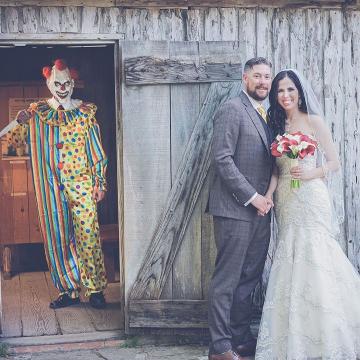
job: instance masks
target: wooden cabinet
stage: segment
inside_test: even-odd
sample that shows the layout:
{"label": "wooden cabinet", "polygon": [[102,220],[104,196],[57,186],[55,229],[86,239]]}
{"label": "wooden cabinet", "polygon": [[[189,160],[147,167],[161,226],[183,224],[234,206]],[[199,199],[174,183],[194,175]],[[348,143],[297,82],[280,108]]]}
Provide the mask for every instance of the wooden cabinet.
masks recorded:
{"label": "wooden cabinet", "polygon": [[0,207],[1,211],[0,222],[0,243],[3,251],[2,261],[4,277],[9,279],[12,266],[12,245],[35,243],[41,243],[43,242],[40,230],[36,202],[32,180],[30,160],[25,157],[3,157],[0,161]]}
{"label": "wooden cabinet", "polygon": [[39,225],[37,208],[32,180],[30,160],[24,157],[3,157],[0,164],[0,205],[3,210],[0,219],[0,244],[5,245],[35,243],[41,243],[42,239]]}

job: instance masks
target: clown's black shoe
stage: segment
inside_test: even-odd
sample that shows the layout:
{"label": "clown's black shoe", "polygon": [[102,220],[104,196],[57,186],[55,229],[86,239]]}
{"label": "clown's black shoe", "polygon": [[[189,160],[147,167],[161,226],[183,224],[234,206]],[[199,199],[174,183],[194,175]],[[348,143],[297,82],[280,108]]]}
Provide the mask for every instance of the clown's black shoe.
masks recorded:
{"label": "clown's black shoe", "polygon": [[62,294],[55,300],[50,303],[49,307],[52,309],[56,309],[66,307],[73,305],[79,304],[80,302],[80,297],[72,298],[67,294]]}
{"label": "clown's black shoe", "polygon": [[104,297],[103,292],[96,292],[90,294],[89,302],[91,306],[97,309],[102,309],[106,307],[106,302]]}

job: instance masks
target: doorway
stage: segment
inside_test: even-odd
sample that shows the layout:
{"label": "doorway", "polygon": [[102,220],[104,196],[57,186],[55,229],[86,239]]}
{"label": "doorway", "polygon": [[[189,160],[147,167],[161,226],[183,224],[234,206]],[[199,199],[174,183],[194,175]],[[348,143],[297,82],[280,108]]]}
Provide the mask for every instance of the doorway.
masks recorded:
{"label": "doorway", "polygon": [[88,306],[87,300],[81,295],[83,301],[81,305],[53,311],[48,307],[50,300],[56,298],[58,294],[51,282],[44,257],[43,242],[37,222],[37,208],[34,198],[30,163],[26,154],[16,154],[13,149],[9,149],[5,140],[1,141],[1,155],[0,164],[1,188],[0,206],[8,209],[0,215],[0,240],[2,251],[10,252],[10,257],[3,256],[2,266],[10,266],[10,276],[5,280],[3,271],[1,280],[2,336],[9,337],[70,334],[123,329],[123,309],[120,303],[120,272],[118,226],[118,217],[116,119],[115,78],[114,53],[116,49],[114,44],[52,44],[48,44],[28,44],[24,46],[0,45],[0,56],[3,64],[0,70],[0,127],[2,128],[11,120],[17,104],[22,101],[45,98],[50,94],[41,73],[42,66],[51,65],[56,58],[65,59],[69,66],[78,69],[80,76],[72,97],[95,103],[98,107],[96,118],[100,126],[103,146],[108,158],[107,178],[108,188],[105,200],[98,204],[98,213],[106,268],[110,284],[105,294],[108,304],[106,310],[95,310]]}

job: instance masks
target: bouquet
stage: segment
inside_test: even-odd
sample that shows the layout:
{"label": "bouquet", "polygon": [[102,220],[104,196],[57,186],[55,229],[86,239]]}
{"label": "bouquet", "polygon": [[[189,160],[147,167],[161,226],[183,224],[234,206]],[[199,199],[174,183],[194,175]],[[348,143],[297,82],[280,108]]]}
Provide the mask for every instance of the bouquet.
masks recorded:
{"label": "bouquet", "polygon": [[[309,155],[314,155],[315,150],[317,146],[317,142],[309,136],[305,135],[301,132],[297,132],[292,134],[288,133],[284,133],[283,135],[278,135],[275,140],[271,145],[271,154],[276,157],[280,157],[284,155],[290,158],[292,162],[292,167],[298,166],[298,158],[302,159]],[[300,186],[300,179],[295,179],[291,178],[291,189],[298,189]]]}

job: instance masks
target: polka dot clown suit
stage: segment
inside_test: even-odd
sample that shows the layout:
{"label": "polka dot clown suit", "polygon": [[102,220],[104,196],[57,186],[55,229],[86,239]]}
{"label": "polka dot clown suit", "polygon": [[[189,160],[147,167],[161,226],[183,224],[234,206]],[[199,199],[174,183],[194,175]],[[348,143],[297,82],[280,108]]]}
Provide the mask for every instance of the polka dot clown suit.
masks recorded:
{"label": "polka dot clown suit", "polygon": [[70,110],[54,109],[47,100],[30,105],[31,116],[26,125],[22,125],[11,134],[12,140],[16,142],[16,133],[23,133],[20,128],[26,126],[28,130],[28,134],[35,191],[38,206],[41,229],[45,242],[46,256],[53,282],[61,294],[67,293],[71,298],[77,298],[80,280],[86,290],[86,295],[104,290],[107,283],[99,234],[99,229],[96,200],[93,199],[93,189],[106,190],[105,172],[107,163],[107,159],[101,144],[99,127],[95,119],[96,105],[82,102],[76,107]]}

